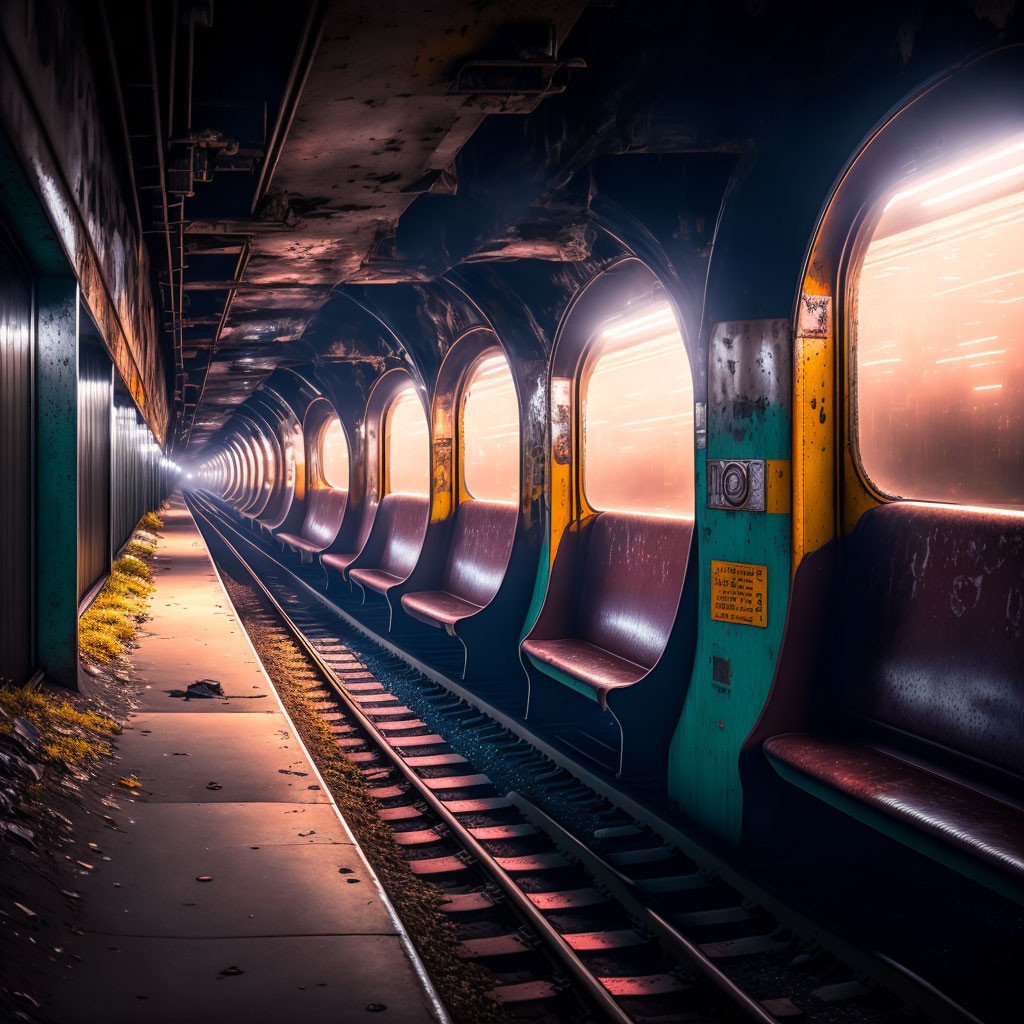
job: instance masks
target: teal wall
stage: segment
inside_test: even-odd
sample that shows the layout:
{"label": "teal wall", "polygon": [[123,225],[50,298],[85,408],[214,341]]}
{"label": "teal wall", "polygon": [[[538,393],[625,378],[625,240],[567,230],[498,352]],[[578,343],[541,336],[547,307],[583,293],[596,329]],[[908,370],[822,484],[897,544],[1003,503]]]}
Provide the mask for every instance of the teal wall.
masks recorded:
{"label": "teal wall", "polygon": [[[669,791],[686,813],[724,838],[739,841],[743,811],[738,754],[762,710],[770,688],[786,617],[790,580],[791,517],[788,513],[711,510],[706,507],[706,459],[791,459],[791,320],[773,319],[716,324],[709,349],[707,450],[697,452],[696,530],[699,540],[698,647],[686,702],[670,750]],[[766,565],[768,572],[767,628],[715,621],[710,618],[711,560]],[[730,684],[712,681],[713,657],[729,661]]]}

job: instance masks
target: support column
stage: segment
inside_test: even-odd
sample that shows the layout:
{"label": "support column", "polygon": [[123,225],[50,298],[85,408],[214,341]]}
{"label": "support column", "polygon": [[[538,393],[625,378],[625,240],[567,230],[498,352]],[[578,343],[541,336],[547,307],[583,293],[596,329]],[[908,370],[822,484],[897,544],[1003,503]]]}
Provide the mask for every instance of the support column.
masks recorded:
{"label": "support column", "polygon": [[78,528],[77,519],[78,491],[77,455],[78,435],[78,360],[79,304],[78,285],[73,277],[44,276],[38,279],[38,299],[36,359],[36,481],[37,663],[50,681],[76,690],[78,683]]}

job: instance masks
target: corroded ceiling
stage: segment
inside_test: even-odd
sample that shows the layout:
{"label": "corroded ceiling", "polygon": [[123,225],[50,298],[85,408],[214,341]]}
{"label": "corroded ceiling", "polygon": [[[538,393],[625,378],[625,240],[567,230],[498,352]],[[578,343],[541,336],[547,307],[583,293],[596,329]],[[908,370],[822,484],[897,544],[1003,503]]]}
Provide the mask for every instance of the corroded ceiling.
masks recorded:
{"label": "corroded ceiling", "polygon": [[[454,195],[459,187],[453,160],[488,115],[526,114],[563,86],[567,73],[557,49],[583,8],[585,0],[514,0],[469,4],[451,0],[391,3],[341,1],[309,4],[153,4],[150,25],[138,11],[113,23],[112,33],[137,168],[163,163],[160,181],[139,180],[140,191],[162,189],[157,203],[148,195],[155,259],[160,268],[165,330],[173,339],[176,446],[200,445],[278,364],[290,361],[308,323],[339,284],[426,280],[436,271],[395,258],[394,241],[399,219],[418,197]],[[133,81],[149,72],[156,103],[140,102]],[[138,140],[147,135],[167,138],[163,155]],[[137,43],[151,34],[154,60],[147,62]]]}

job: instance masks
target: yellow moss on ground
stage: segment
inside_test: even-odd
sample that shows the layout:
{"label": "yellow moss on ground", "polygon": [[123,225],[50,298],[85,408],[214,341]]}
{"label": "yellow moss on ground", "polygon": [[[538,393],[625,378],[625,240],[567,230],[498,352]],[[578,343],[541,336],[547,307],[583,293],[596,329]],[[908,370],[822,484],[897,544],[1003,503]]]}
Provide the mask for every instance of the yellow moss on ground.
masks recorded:
{"label": "yellow moss on ground", "polygon": [[80,624],[79,631],[79,650],[80,656],[94,662],[106,663],[117,659],[124,651],[124,647],[121,641],[106,629]]}
{"label": "yellow moss on ground", "polygon": [[163,528],[164,524],[163,520],[153,511],[148,511],[142,518],[139,523],[139,527],[150,532],[156,532]]}
{"label": "yellow moss on ground", "polygon": [[130,553],[119,558],[113,563],[112,572],[129,576],[133,576],[147,581],[151,580],[151,573],[148,566],[142,559]]}
{"label": "yellow moss on ground", "polygon": [[32,686],[12,687],[0,687],[0,705],[9,716],[25,718],[38,729],[40,736],[40,747],[48,759],[69,766],[77,766],[97,759],[109,753],[109,747],[103,738],[122,732],[116,721],[97,712],[79,709],[67,701]]}
{"label": "yellow moss on ground", "polygon": [[[147,615],[148,599],[154,589],[149,568],[143,558],[152,556],[156,545],[135,536],[126,548],[127,553],[114,562],[111,573],[97,597],[79,620],[79,649],[82,657],[95,662],[109,662],[119,657],[136,635],[139,623]],[[140,521],[140,526],[147,524],[150,512]],[[162,526],[156,516],[152,517]]]}
{"label": "yellow moss on ground", "polygon": [[135,775],[132,775],[122,777],[118,780],[118,784],[125,788],[133,790],[141,788],[141,784]]}

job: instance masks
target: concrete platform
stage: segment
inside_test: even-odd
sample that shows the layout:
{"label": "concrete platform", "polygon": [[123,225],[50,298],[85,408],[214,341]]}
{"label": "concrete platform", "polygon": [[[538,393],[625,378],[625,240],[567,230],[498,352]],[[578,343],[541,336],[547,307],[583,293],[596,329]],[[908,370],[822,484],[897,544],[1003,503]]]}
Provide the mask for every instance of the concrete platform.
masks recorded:
{"label": "concrete platform", "polygon": [[[190,514],[178,497],[172,504],[159,550],[151,622],[133,659],[144,688],[141,707],[117,743],[122,771],[135,774],[144,787],[111,812],[119,828],[101,831],[93,869],[81,875],[83,935],[75,945],[82,961],[67,965],[55,995],[54,1020],[114,1024],[124,1021],[258,1024],[294,1020],[309,1024],[376,1019],[412,1024],[438,1020],[431,991],[384,894],[288,720],[237,619]],[[220,681],[227,698],[183,701],[167,694],[205,677]]]}

